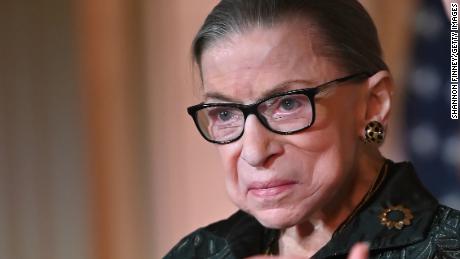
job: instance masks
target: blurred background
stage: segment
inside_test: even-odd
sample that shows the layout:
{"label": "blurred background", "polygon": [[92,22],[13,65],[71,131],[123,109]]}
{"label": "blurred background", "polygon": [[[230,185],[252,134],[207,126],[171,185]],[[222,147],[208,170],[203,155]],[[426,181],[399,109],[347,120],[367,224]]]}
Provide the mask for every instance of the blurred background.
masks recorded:
{"label": "blurred background", "polygon": [[[220,163],[213,146],[201,139],[186,111],[186,107],[199,102],[199,83],[190,59],[190,44],[205,16],[218,1],[212,0],[191,1],[187,0],[80,0],[76,1],[50,0],[2,0],[0,6],[0,259],[101,259],[160,258],[183,236],[201,226],[226,217],[236,209],[228,200],[225,192]],[[395,106],[387,140],[381,151],[394,161],[411,160],[425,183],[440,200],[460,209],[460,129],[458,121],[450,120],[449,25],[439,0],[362,0],[377,24],[386,59],[397,83]]]}

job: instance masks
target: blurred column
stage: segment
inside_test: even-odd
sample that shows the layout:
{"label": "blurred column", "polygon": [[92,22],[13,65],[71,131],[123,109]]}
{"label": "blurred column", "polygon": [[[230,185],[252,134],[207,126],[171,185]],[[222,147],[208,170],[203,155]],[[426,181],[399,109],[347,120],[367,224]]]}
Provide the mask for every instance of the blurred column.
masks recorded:
{"label": "blurred column", "polygon": [[146,190],[148,181],[148,175],[145,170],[146,144],[143,123],[145,116],[143,86],[141,31],[139,1],[117,0],[79,0],[74,2],[77,8],[77,23],[80,53],[80,71],[85,119],[85,127],[88,138],[87,152],[90,163],[89,169],[91,206],[93,258],[106,259],[149,258],[148,246],[149,204]]}
{"label": "blurred column", "polygon": [[0,4],[0,195],[0,259],[73,259],[88,258],[88,213],[86,190],[85,160],[82,155],[82,135],[80,101],[76,83],[74,37],[72,5],[69,1],[53,0],[2,0]]}

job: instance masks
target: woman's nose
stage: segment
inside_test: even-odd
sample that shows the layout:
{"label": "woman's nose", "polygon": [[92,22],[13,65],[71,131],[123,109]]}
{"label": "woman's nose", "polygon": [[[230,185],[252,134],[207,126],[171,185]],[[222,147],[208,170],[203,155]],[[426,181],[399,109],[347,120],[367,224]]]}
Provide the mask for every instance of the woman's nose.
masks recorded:
{"label": "woman's nose", "polygon": [[279,154],[282,152],[282,146],[276,139],[277,135],[266,128],[260,122],[255,115],[249,115],[247,119],[246,118],[244,133],[242,137],[242,145],[241,158],[245,161],[250,165],[254,167],[265,167],[270,158]]}

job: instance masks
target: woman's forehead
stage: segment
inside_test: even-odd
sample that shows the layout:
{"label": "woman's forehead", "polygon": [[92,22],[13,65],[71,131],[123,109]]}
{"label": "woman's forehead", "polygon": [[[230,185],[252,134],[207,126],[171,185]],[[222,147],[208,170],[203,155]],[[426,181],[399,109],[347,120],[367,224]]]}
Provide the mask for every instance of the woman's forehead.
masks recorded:
{"label": "woman's forehead", "polygon": [[286,81],[303,81],[315,83],[322,82],[326,79],[334,77],[336,73],[334,65],[325,58],[318,55],[314,48],[309,36],[305,31],[305,26],[287,23],[267,28],[258,27],[243,33],[235,33],[216,42],[203,53],[201,65],[204,90],[204,96],[208,93],[219,93],[234,99],[258,99],[262,93],[269,92],[275,87]]}

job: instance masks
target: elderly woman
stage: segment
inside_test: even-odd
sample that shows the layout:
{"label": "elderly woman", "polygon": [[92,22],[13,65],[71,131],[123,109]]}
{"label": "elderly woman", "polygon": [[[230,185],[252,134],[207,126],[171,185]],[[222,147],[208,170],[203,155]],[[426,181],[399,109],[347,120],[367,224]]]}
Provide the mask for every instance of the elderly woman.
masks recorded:
{"label": "elderly woman", "polygon": [[393,81],[383,60],[375,26],[364,8],[355,0],[222,0],[209,15],[194,40],[193,54],[200,71],[202,82],[203,102],[188,109],[201,135],[216,146],[224,165],[226,186],[230,199],[241,209],[227,219],[197,230],[182,240],[167,254],[165,258],[244,258],[257,255],[299,256],[303,258],[345,258],[356,243],[365,242],[361,247],[368,247],[370,258],[460,258],[460,213],[442,205],[421,185],[410,162],[396,163],[383,157],[378,149],[384,138],[392,103]]}

